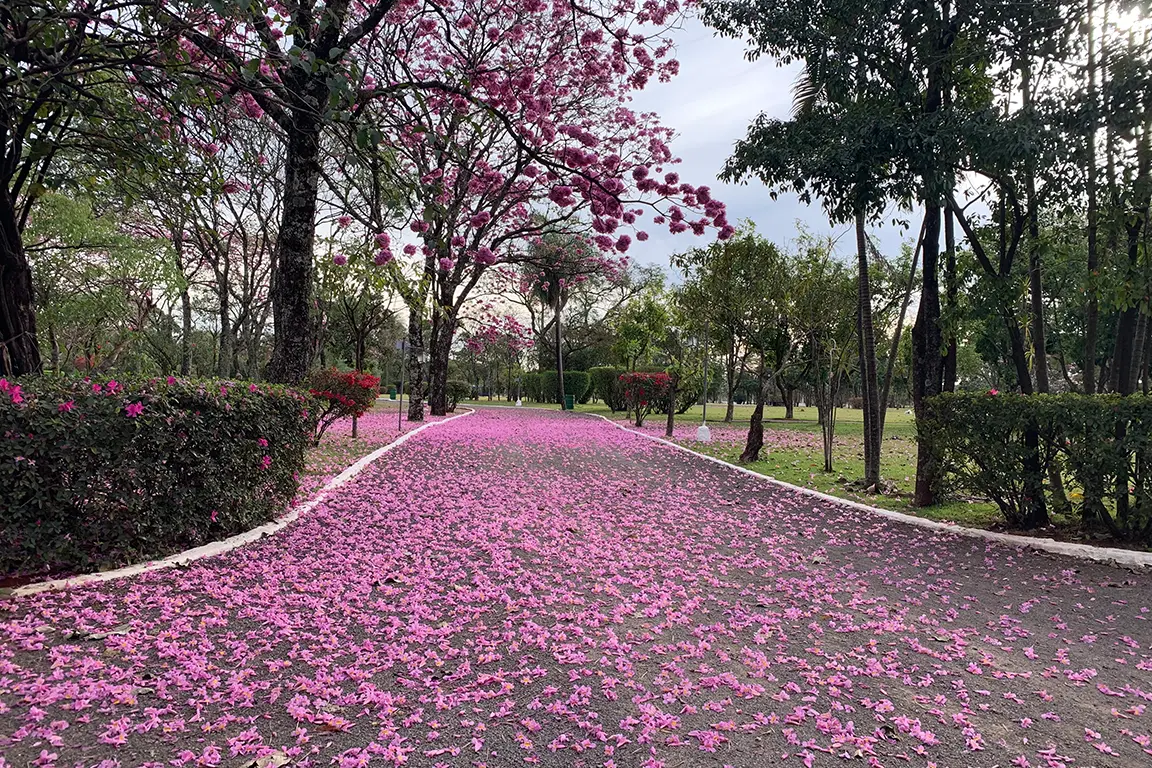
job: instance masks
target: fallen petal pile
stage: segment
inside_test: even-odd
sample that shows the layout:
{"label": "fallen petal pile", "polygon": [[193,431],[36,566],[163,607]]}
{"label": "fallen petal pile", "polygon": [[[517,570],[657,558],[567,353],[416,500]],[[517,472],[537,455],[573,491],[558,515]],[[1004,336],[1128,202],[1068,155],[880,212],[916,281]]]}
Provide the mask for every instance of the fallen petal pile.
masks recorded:
{"label": "fallen petal pile", "polygon": [[69,592],[0,601],[0,766],[491,766],[854,766],[1137,766],[1152,761],[1152,577],[928,531],[815,501],[577,414],[484,410],[423,433],[381,459],[308,515],[273,537],[193,565]]}

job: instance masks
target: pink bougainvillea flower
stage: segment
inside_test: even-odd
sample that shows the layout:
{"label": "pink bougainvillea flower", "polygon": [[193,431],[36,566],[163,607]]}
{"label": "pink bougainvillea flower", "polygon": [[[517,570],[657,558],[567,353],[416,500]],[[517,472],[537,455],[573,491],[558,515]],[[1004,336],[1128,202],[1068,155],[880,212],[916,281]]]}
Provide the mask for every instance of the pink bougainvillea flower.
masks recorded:
{"label": "pink bougainvillea flower", "polygon": [[58,407],[58,412],[62,413],[71,412],[75,408],[75,404],[74,400],[69,400],[59,404]]}
{"label": "pink bougainvillea flower", "polygon": [[143,403],[138,401],[139,402],[131,403],[125,407],[126,415],[130,418],[136,418],[144,411],[144,407]]}

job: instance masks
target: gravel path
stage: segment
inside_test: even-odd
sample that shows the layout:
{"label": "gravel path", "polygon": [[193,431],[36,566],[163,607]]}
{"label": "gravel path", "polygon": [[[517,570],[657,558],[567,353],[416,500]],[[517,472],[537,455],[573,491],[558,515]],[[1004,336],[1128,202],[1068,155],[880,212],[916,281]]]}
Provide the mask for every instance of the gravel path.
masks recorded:
{"label": "gravel path", "polygon": [[667,448],[592,418],[538,411],[484,410],[424,433],[388,455],[308,516],[271,538],[194,565],[75,591],[0,601],[0,766],[425,766],[852,766],[1152,766],[1152,576],[913,528],[813,500]]}

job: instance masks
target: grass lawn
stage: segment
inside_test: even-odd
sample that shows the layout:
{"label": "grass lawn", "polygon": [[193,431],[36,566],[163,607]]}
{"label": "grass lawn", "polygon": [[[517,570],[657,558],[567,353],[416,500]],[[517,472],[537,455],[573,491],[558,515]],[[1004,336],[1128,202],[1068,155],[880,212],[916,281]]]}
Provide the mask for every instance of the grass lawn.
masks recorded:
{"label": "grass lawn", "polygon": [[[767,407],[765,411],[765,444],[760,461],[748,465],[749,469],[773,478],[847,499],[940,521],[947,521],[971,527],[991,528],[1004,522],[994,504],[983,502],[953,501],[930,508],[914,508],[910,502],[914,484],[916,456],[914,417],[904,409],[890,409],[886,415],[881,462],[882,477],[896,489],[891,495],[866,494],[846,487],[847,483],[863,477],[863,412],[855,409],[838,409],[832,474],[824,472],[816,407],[795,408],[793,420],[786,420],[783,407]],[[724,425],[725,405],[709,404],[707,414],[708,425],[732,430],[746,430],[753,405],[735,405],[732,425]],[[677,437],[677,441],[698,451],[736,463],[743,444],[730,440],[718,440],[705,444]],[[781,430],[797,431],[815,436],[809,448],[773,448],[772,432]],[[613,414],[602,402],[576,406],[577,412],[596,413],[622,422],[623,414]],[[699,425],[703,408],[695,406],[676,418],[677,425]],[[482,399],[464,402],[476,405],[508,405],[506,401]],[[657,413],[646,420],[646,426],[662,425],[666,417]],[[559,409],[559,405],[531,403],[532,407]]]}

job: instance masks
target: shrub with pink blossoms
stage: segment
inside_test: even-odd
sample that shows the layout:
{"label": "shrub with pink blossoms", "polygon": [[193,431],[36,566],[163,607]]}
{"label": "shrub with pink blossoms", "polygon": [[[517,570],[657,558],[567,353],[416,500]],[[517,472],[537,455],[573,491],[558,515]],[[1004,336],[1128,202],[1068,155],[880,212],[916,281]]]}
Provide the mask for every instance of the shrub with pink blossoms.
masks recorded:
{"label": "shrub with pink blossoms", "polygon": [[161,556],[247,530],[280,514],[294,497],[319,409],[310,397],[285,388],[224,381],[194,381],[172,377],[123,382],[82,379],[63,380],[44,377],[15,383],[0,379],[0,555],[0,576],[74,572]]}

